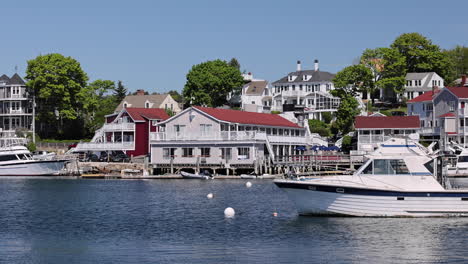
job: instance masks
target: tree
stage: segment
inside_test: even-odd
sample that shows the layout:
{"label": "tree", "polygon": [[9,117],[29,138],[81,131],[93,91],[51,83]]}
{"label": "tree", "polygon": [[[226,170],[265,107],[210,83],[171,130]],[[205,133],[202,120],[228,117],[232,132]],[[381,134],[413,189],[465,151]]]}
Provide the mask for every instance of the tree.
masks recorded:
{"label": "tree", "polygon": [[450,75],[450,62],[447,56],[443,53],[441,51],[438,45],[433,44],[432,41],[418,33],[406,33],[397,37],[390,47],[398,51],[406,59],[406,68],[408,72],[428,72],[433,71],[439,74],[442,78],[447,79]]}
{"label": "tree", "polygon": [[446,50],[442,52],[447,56],[451,63],[452,68],[450,73],[450,77],[446,80],[446,84],[458,78],[462,75],[464,74],[468,74],[468,47],[462,46],[457,45],[456,47],[450,50]]}
{"label": "tree", "polygon": [[240,64],[236,58],[232,58],[229,62],[229,64],[228,62],[229,66],[236,68],[240,71]]}
{"label": "tree", "polygon": [[341,102],[339,107],[336,113],[336,120],[333,124],[334,130],[338,130],[340,132],[344,135],[348,133],[353,130],[354,117],[360,113],[359,104],[353,96],[347,95],[341,98]]}
{"label": "tree", "polygon": [[318,120],[314,119],[309,119],[308,121],[309,129],[311,133],[316,133],[323,137],[329,137],[331,136],[331,132],[328,126],[328,124],[323,121]]}
{"label": "tree", "polygon": [[66,57],[61,54],[55,53],[51,54],[41,55],[29,61],[26,72],[27,85],[33,92],[37,106],[37,112],[36,119],[39,123],[38,130],[41,137],[47,137],[51,134],[79,136],[83,130],[77,129],[76,125],[80,125],[82,110],[88,99],[81,90],[85,89],[88,78],[87,74],[83,71],[78,61],[71,57]]}
{"label": "tree", "polygon": [[103,80],[99,79],[89,84],[86,89],[83,90],[83,92],[88,99],[86,104],[84,106],[84,124],[86,131],[86,136],[92,136],[97,129],[104,123],[105,119],[105,115],[110,114],[114,111],[118,104],[115,98],[115,95],[109,94],[111,91],[115,91],[115,82],[108,80]]}
{"label": "tree", "polygon": [[204,105],[212,107],[220,106],[226,103],[226,98],[229,92],[235,92],[240,89],[243,83],[243,79],[240,72],[237,68],[229,66],[227,62],[217,59],[219,60],[209,61],[196,65],[194,65],[187,75],[187,80],[183,92],[184,100],[191,105]]}
{"label": "tree", "polygon": [[167,93],[171,95],[171,96],[176,102],[181,103],[183,102],[183,98],[181,94],[178,91],[172,90]]}
{"label": "tree", "polygon": [[362,64],[349,66],[338,72],[333,80],[334,86],[338,88],[334,90],[334,94],[339,97],[350,96],[356,96],[358,92],[367,92],[371,94],[373,93],[374,87],[373,76],[371,70]]}
{"label": "tree", "polygon": [[119,80],[115,89],[115,98],[118,103],[120,103],[126,96],[128,92],[124,85],[123,86],[122,81]]}
{"label": "tree", "polygon": [[[373,75],[373,82],[372,95],[374,95],[377,88],[382,88],[386,96],[383,97],[394,97],[394,93],[402,93],[404,88],[404,80],[406,73],[406,61],[404,56],[399,53],[396,49],[386,48],[378,48],[374,49],[366,49],[361,56],[361,63],[370,69]],[[375,96],[372,96],[372,102]]]}

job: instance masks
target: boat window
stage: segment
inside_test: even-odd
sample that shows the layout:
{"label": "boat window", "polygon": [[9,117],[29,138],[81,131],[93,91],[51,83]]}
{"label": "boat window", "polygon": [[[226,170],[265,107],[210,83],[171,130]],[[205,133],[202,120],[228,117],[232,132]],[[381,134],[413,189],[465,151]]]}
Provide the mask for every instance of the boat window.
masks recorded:
{"label": "boat window", "polygon": [[431,172],[433,175],[434,173],[434,160],[432,160],[424,164],[425,168]]}
{"label": "boat window", "polygon": [[374,160],[372,164],[370,164],[363,170],[362,174],[370,174],[372,173],[376,175],[392,175],[409,174],[409,171],[404,161],[402,160],[391,159],[393,160],[376,159],[378,160]]}
{"label": "boat window", "polygon": [[373,172],[373,164],[371,161],[366,168],[362,171],[362,174],[372,174]]}
{"label": "boat window", "polygon": [[18,154],[18,157],[23,160],[28,160],[28,156],[25,154]]}
{"label": "boat window", "polygon": [[468,156],[459,156],[458,158],[458,162],[468,162]]}
{"label": "boat window", "polygon": [[15,155],[1,155],[0,157],[0,161],[7,161],[14,160],[18,160],[17,156]]}

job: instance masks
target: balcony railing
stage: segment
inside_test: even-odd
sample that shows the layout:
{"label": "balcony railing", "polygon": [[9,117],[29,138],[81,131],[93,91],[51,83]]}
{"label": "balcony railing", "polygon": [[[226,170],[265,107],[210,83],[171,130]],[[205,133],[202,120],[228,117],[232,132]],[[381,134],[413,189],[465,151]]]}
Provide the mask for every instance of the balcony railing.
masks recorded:
{"label": "balcony railing", "polygon": [[232,132],[222,131],[224,132],[210,133],[180,133],[158,132],[154,132],[150,133],[150,140],[153,141],[236,141],[257,140],[266,141],[267,137],[271,143],[286,143],[307,144],[310,140],[311,144],[313,139],[314,138],[306,136],[268,135],[264,132],[250,131],[238,131]]}
{"label": "balcony railing", "polygon": [[79,151],[96,151],[117,150],[134,150],[135,146],[134,142],[104,142],[100,143],[92,142],[82,142],[77,145],[76,150]]}
{"label": "balcony railing", "polygon": [[121,131],[122,130],[135,130],[135,123],[107,123],[109,124],[104,124],[103,129],[104,130],[110,131],[110,130],[114,131],[115,130]]}
{"label": "balcony railing", "polygon": [[361,143],[379,143],[384,142],[392,138],[393,137],[382,135],[361,135],[359,136],[358,137],[358,142]]}

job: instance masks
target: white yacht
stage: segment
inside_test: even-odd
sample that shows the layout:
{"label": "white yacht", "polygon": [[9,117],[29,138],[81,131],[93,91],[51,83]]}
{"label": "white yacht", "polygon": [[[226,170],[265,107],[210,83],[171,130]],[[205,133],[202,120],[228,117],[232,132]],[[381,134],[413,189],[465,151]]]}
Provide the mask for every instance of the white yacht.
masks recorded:
{"label": "white yacht", "polygon": [[42,160],[34,159],[29,151],[26,147],[22,146],[12,146],[8,147],[0,147],[0,176],[43,176],[58,175],[64,168],[68,160]]}
{"label": "white yacht", "polygon": [[402,139],[391,139],[383,144],[373,153],[368,156],[369,160],[353,175],[328,176],[313,179],[275,180],[275,184],[284,191],[295,204],[300,215],[336,215],[359,216],[388,217],[420,217],[443,216],[468,216],[468,190],[452,189],[443,173],[442,158],[433,158],[429,152],[417,143]]}

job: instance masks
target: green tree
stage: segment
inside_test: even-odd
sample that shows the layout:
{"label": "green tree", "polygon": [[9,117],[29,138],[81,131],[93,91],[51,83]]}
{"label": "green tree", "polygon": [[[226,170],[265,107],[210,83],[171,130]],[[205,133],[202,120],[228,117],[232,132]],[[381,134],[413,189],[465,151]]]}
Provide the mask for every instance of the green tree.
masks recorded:
{"label": "green tree", "polygon": [[228,62],[229,66],[236,68],[240,71],[240,66],[241,68],[240,64],[236,58],[232,58],[229,62],[229,64]]}
{"label": "green tree", "polygon": [[[396,49],[386,48],[377,48],[375,49],[366,49],[361,56],[361,63],[371,70],[373,77],[373,83],[371,89],[370,89],[373,96],[377,88],[383,88],[385,94],[384,97],[394,97],[394,93],[402,93],[404,88],[404,80],[406,73],[406,61],[404,56],[399,53]],[[372,98],[374,102],[374,96]]]}
{"label": "green tree", "polygon": [[237,68],[229,66],[227,62],[220,60],[215,60],[213,61],[209,61],[196,65],[194,65],[187,75],[187,80],[183,92],[184,100],[191,105],[204,105],[212,107],[220,106],[226,103],[226,98],[229,92],[237,92],[243,84],[243,79],[240,72]]}
{"label": "green tree", "polygon": [[171,95],[171,96],[176,102],[181,103],[183,102],[183,98],[181,94],[177,91],[176,90],[172,90],[167,93]]}
{"label": "green tree", "polygon": [[110,114],[114,111],[118,104],[115,98],[115,96],[110,93],[115,90],[115,82],[108,80],[101,80],[99,79],[89,84],[86,89],[83,89],[82,91],[88,99],[87,102],[84,106],[84,123],[86,135],[87,137],[92,136],[97,129],[102,126],[105,121],[105,115]]}
{"label": "green tree", "polygon": [[309,129],[311,133],[316,133],[324,137],[329,137],[331,136],[331,132],[328,126],[328,124],[323,121],[318,120],[314,119],[309,119],[308,121]]}
{"label": "green tree", "polygon": [[81,137],[83,130],[77,129],[77,125],[81,125],[83,105],[87,104],[89,98],[85,97],[82,90],[86,88],[88,79],[87,74],[83,71],[79,62],[71,57],[66,57],[61,54],[55,53],[42,55],[28,61],[26,73],[27,85],[32,90],[36,100],[37,108],[36,120],[39,122],[38,130],[41,137],[47,137],[51,135],[69,135],[72,137]]}
{"label": "green tree", "polygon": [[124,85],[123,85],[122,81],[119,80],[117,84],[117,87],[115,89],[115,93],[114,91],[116,101],[119,103],[125,98],[128,92]]}
{"label": "green tree", "polygon": [[[450,50],[446,50],[442,52],[447,56],[451,63],[452,68],[450,73],[451,73],[450,77],[446,80],[447,84],[463,75],[464,74],[468,74],[468,47],[462,46],[457,45],[456,47]],[[453,83],[449,84],[452,85],[456,85]]]}
{"label": "green tree", "polygon": [[446,79],[450,77],[450,61],[446,55],[441,51],[439,46],[432,43],[432,41],[418,33],[406,33],[397,37],[390,47],[398,51],[401,55],[405,57],[406,63],[406,68],[408,72],[428,72],[433,71],[439,74],[442,78]]}
{"label": "green tree", "polygon": [[356,96],[358,92],[367,92],[372,94],[374,89],[373,76],[371,70],[362,64],[349,66],[338,72],[333,80],[334,86],[338,88],[334,90],[334,94],[340,97],[347,96]]}
{"label": "green tree", "polygon": [[353,130],[353,125],[355,116],[356,116],[360,113],[359,104],[353,96],[347,95],[341,98],[341,102],[339,108],[337,109],[335,122],[332,125],[337,132],[341,132],[344,135],[348,133]]}

